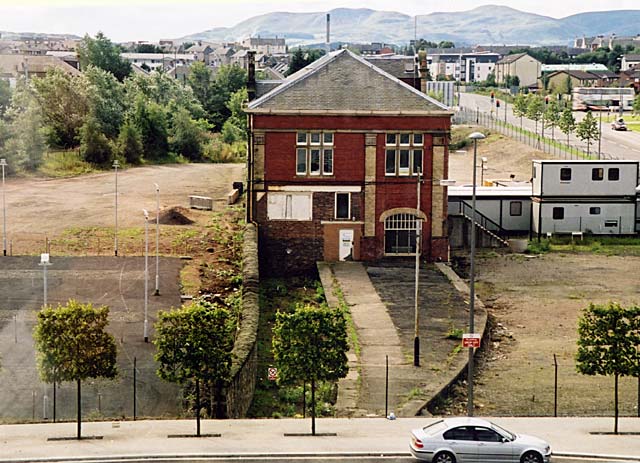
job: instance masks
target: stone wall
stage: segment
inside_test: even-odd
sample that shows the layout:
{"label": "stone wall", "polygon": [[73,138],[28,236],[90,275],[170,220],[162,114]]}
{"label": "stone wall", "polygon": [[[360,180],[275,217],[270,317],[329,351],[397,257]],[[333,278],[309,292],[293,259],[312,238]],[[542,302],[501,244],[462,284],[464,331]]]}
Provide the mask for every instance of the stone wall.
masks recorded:
{"label": "stone wall", "polygon": [[226,418],[241,418],[245,416],[251,404],[255,390],[257,373],[257,335],[259,316],[259,279],[258,238],[257,227],[253,224],[247,224],[244,233],[243,262],[242,277],[243,275],[242,306],[240,320],[240,326],[232,353],[233,359],[231,370],[231,381],[226,390]]}

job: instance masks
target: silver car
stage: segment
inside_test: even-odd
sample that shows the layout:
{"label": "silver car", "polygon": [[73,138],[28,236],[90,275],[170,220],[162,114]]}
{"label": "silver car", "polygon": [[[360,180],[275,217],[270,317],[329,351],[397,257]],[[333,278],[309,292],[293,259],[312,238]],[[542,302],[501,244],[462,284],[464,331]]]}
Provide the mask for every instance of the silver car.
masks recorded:
{"label": "silver car", "polygon": [[475,418],[451,418],[436,421],[423,428],[411,430],[410,452],[419,460],[436,463],[501,462],[534,463],[548,463],[551,453],[550,444],[538,438],[525,435],[514,434],[486,420]]}

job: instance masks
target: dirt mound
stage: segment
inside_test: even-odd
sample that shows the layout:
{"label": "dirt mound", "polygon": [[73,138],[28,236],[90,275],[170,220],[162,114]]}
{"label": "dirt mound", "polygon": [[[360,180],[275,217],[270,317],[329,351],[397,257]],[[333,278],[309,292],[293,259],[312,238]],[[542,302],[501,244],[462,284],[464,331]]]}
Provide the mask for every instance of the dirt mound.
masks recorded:
{"label": "dirt mound", "polygon": [[159,215],[159,223],[165,225],[187,225],[192,224],[195,222],[186,216],[188,209],[181,207],[172,207],[167,209],[162,210]]}

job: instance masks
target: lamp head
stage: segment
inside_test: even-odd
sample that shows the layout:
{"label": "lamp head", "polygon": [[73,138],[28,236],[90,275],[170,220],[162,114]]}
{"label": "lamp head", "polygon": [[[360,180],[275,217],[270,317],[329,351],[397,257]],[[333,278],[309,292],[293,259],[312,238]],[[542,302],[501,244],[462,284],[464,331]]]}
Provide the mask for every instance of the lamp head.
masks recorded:
{"label": "lamp head", "polygon": [[473,132],[467,137],[470,139],[474,140],[478,140],[485,139],[486,137],[483,133],[477,132]]}
{"label": "lamp head", "polygon": [[120,165],[119,160],[115,159],[113,162],[113,163],[112,167],[116,168],[120,167]]}
{"label": "lamp head", "polygon": [[5,158],[1,158],[0,161],[0,166],[2,166],[3,167],[8,165]]}
{"label": "lamp head", "polygon": [[148,211],[145,209],[143,209],[143,211],[145,219],[148,219],[149,217]]}

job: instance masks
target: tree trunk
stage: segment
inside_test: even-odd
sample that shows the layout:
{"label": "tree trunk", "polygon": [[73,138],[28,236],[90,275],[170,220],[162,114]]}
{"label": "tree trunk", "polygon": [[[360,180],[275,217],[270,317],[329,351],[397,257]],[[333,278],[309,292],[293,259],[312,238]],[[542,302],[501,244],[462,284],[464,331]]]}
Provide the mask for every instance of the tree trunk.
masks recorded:
{"label": "tree trunk", "polygon": [[618,418],[619,414],[618,391],[618,374],[615,374],[614,377],[614,418],[614,434],[618,434]]}
{"label": "tree trunk", "polygon": [[311,407],[312,429],[312,435],[315,436],[315,424],[316,412],[315,391],[315,378],[311,377]]}
{"label": "tree trunk", "polygon": [[200,417],[200,398],[199,381],[197,378],[195,383],[196,389],[196,434],[199,438],[201,436]]}
{"label": "tree trunk", "polygon": [[80,440],[81,438],[81,381],[79,378],[77,381],[77,439]]}

